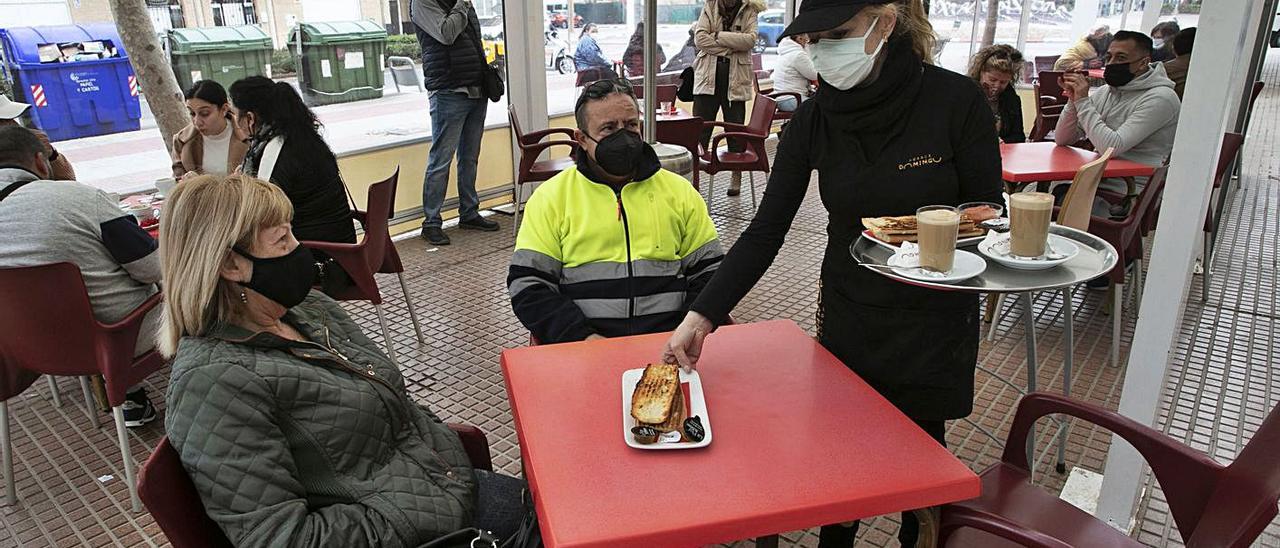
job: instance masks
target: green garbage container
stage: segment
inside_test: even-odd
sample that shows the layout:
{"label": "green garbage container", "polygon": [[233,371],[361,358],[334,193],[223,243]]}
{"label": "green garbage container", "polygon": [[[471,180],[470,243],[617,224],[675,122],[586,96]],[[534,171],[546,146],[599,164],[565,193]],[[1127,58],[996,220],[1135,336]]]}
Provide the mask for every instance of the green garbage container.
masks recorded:
{"label": "green garbage container", "polygon": [[371,21],[302,23],[290,32],[290,49],[298,56],[298,38],[301,33],[301,56],[298,62],[299,84],[304,101],[310,106],[348,102],[383,97],[385,52],[387,33],[381,26]]}
{"label": "green garbage container", "polygon": [[228,88],[234,81],[250,76],[271,76],[271,64],[272,42],[270,37],[257,26],[248,25],[232,27],[189,28],[169,30],[168,35],[172,66],[180,86],[186,91],[195,81],[206,79],[213,80]]}

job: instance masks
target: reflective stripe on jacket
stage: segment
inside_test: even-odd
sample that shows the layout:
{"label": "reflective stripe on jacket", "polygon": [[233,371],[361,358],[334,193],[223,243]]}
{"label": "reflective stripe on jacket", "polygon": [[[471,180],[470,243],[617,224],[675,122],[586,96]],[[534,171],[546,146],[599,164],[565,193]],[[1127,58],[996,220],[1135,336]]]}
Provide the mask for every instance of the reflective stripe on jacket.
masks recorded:
{"label": "reflective stripe on jacket", "polygon": [[683,177],[661,169],[648,179],[627,184],[618,192],[587,177],[575,167],[566,170],[538,188],[527,203],[507,281],[514,311],[526,327],[542,342],[580,341],[593,333],[611,337],[670,330],[680,323],[690,303],[716,269],[724,253],[702,197]]}

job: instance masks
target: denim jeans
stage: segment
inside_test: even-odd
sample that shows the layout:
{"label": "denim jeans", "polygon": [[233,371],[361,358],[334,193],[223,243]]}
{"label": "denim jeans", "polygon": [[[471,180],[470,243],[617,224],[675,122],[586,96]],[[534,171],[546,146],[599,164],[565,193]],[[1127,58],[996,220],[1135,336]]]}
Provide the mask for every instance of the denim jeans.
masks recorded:
{"label": "denim jeans", "polygon": [[478,208],[479,200],[475,187],[477,168],[487,109],[486,98],[469,99],[465,93],[442,90],[431,94],[429,98],[432,133],[432,140],[423,188],[424,227],[440,227],[442,223],[441,211],[445,197],[450,173],[450,164],[456,152],[458,163],[458,178],[459,211],[461,220],[470,220],[479,217]]}
{"label": "denim jeans", "polygon": [[475,527],[492,532],[501,539],[507,539],[516,533],[526,513],[522,498],[523,490],[528,486],[524,480],[504,475],[477,469],[476,476],[478,487],[477,501],[474,516]]}

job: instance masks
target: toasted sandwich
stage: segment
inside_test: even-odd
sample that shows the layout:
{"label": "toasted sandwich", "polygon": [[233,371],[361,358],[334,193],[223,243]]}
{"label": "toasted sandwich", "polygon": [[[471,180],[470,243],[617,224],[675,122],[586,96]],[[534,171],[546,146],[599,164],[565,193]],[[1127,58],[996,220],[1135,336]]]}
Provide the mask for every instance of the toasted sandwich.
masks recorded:
{"label": "toasted sandwich", "polygon": [[[659,364],[649,364],[645,369],[633,393],[630,413],[639,423],[655,426],[662,425],[672,418],[672,412],[680,392],[679,369],[677,365]],[[679,411],[683,412],[683,403],[681,402]]]}

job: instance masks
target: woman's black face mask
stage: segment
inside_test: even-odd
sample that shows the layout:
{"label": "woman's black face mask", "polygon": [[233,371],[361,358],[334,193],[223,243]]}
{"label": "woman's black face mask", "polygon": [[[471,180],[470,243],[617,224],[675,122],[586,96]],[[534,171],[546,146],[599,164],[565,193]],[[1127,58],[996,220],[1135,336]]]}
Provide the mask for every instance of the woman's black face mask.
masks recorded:
{"label": "woman's black face mask", "polygon": [[292,308],[303,302],[311,289],[316,277],[317,269],[312,252],[299,244],[294,250],[283,256],[271,258],[258,258],[235,246],[233,251],[252,262],[253,268],[251,279],[240,284],[287,308]]}

